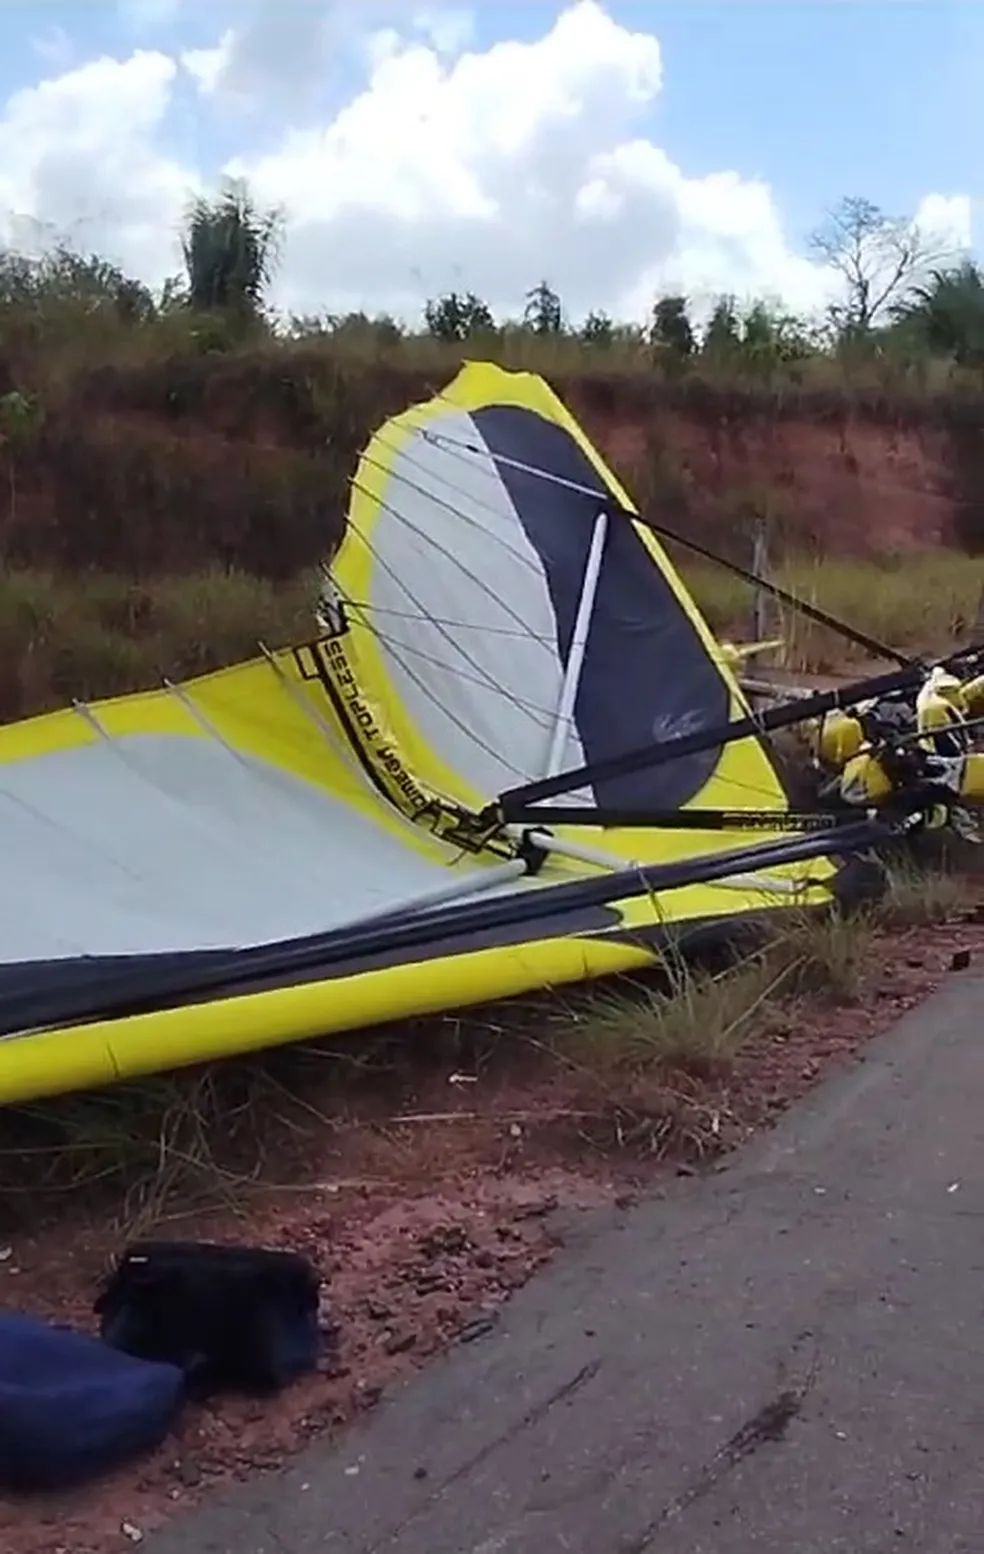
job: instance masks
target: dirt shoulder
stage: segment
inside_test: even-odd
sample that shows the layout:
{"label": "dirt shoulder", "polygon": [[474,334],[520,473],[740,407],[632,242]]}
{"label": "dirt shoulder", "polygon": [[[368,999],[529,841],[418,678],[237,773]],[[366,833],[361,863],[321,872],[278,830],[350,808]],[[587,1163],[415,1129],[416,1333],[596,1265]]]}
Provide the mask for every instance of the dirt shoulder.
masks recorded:
{"label": "dirt shoulder", "polygon": [[[145,1198],[139,1223],[70,1196],[48,1210],[43,1228],[10,1233],[0,1248],[0,1300],[7,1306],[88,1328],[97,1280],[131,1231],[146,1229],[151,1212],[160,1233],[259,1242],[298,1249],[314,1260],[326,1280],[326,1318],[334,1335],[321,1369],[272,1404],[234,1400],[187,1412],[177,1435],[154,1457],[81,1494],[55,1503],[0,1506],[0,1542],[9,1554],[104,1554],[131,1547],[215,1486],[276,1467],[314,1437],[338,1429],[376,1404],[383,1391],[447,1346],[487,1332],[501,1306],[563,1243],[563,1210],[580,1210],[655,1189],[664,1173],[699,1171],[765,1126],[834,1066],[851,1063],[865,1043],[946,980],[953,967],[984,956],[984,916],[970,907],[942,925],[873,933],[849,990],[775,1004],[729,1062],[624,1073],[560,1060],[536,1041],[490,1040],[477,1048],[461,1030],[452,1045],[367,1085],[343,1112],[310,1082],[295,1113],[283,1098],[281,1144],[257,1169],[200,1209]],[[300,1138],[301,1110],[310,1123]]]}

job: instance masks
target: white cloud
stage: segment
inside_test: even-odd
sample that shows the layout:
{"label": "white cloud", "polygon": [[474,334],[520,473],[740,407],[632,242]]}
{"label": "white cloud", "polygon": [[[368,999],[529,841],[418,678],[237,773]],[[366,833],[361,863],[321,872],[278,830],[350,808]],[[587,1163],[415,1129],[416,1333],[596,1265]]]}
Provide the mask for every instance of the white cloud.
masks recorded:
{"label": "white cloud", "polygon": [[313,307],[326,292],[353,308],[371,297],[400,311],[418,303],[420,292],[467,284],[499,308],[518,308],[528,287],[545,274],[579,315],[595,305],[642,316],[659,284],[695,284],[700,290],[789,290],[801,306],[819,297],[816,268],[789,253],[769,190],[728,171],[708,179],[688,179],[667,153],[636,133],[663,86],[663,62],[657,37],[620,26],[593,0],[581,0],[567,9],[543,37],[532,43],[507,42],[449,59],[390,30],[376,37],[368,84],[329,124],[292,131],[264,156],[238,158],[234,171],[249,178],[263,199],[283,201],[291,220],[290,263],[283,281],[295,305]]}
{"label": "white cloud", "polygon": [[253,0],[247,22],[226,35],[221,45],[223,52],[221,68],[213,82],[213,89],[237,97],[296,99],[317,85],[327,65],[329,27],[334,18],[333,8],[316,0],[308,0],[307,4],[285,5],[282,0]]}
{"label": "white cloud", "polygon": [[176,70],[175,61],[162,53],[137,51],[126,62],[103,57],[10,97],[0,117],[0,239],[11,243],[33,229],[41,239],[69,240],[82,249],[99,251],[135,272],[157,281],[174,268],[176,223],[195,177],[160,152],[155,141],[167,109]]}
{"label": "white cloud", "polygon": [[[241,0],[243,15],[238,24],[226,33],[221,43],[222,57],[209,89],[234,103],[265,107],[292,118],[316,108],[333,87],[337,86],[352,58],[358,60],[362,44],[376,30],[394,25],[407,26],[407,0],[267,0]],[[421,17],[420,25],[442,49],[453,39],[453,13],[439,1]]]}
{"label": "white cloud", "polygon": [[972,201],[968,195],[946,195],[932,192],[923,198],[916,210],[914,222],[928,245],[946,251],[952,250],[956,252],[970,250],[972,243]]}
{"label": "white cloud", "polygon": [[[418,315],[424,298],[453,286],[476,290],[500,312],[518,310],[529,287],[546,276],[577,316],[594,307],[641,319],[660,288],[679,287],[701,303],[717,292],[777,294],[804,311],[824,300],[828,283],[818,268],[790,248],[770,187],[729,168],[695,179],[651,138],[651,113],[663,86],[663,57],[655,34],[618,24],[596,0],[575,0],[536,41],[475,46],[467,10],[435,0],[411,8],[404,0],[314,0],[292,6],[277,0],[243,0],[242,13],[210,47],[186,50],[179,58],[142,50],[123,60],[99,59],[9,99],[0,119],[0,207],[65,228],[80,217],[91,222],[86,241],[153,279],[174,267],[174,226],[193,186],[214,181],[203,124],[244,148],[221,169],[250,180],[257,196],[284,209],[289,229],[278,299],[296,311],[367,309]],[[190,87],[196,95],[198,169],[180,165],[168,148]],[[968,231],[969,203],[963,196],[929,195],[920,206],[921,222]],[[251,110],[225,118],[226,104]],[[352,90],[351,71],[357,64],[362,84]]]}
{"label": "white cloud", "polygon": [[185,50],[180,57],[182,65],[193,78],[200,90],[207,96],[211,96],[221,89],[230,69],[236,43],[236,33],[228,28],[214,47]]}

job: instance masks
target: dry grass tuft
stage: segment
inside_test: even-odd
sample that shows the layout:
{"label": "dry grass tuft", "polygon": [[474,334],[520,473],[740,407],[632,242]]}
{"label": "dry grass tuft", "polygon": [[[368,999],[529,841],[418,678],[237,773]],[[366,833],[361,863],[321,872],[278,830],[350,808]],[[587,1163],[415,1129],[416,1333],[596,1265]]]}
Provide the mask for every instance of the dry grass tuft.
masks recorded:
{"label": "dry grass tuft", "polygon": [[597,986],[547,1017],[547,1040],[562,1060],[609,1076],[671,1069],[702,1077],[725,1070],[748,1040],[768,1032],[787,1005],[805,999],[813,1004],[852,1005],[861,997],[871,958],[873,935],[880,930],[936,925],[957,919],[967,909],[973,893],[965,875],[901,860],[890,868],[884,898],[872,908],[856,913],[794,914],[767,944],[722,970],[701,969],[672,953],[659,980],[627,979]]}
{"label": "dry grass tuft", "polygon": [[[132,1234],[173,1215],[217,1207],[245,1211],[256,1193],[299,1187],[311,1176],[314,1143],[321,1161],[332,1159],[334,1138],[348,1128],[388,1120],[424,1073],[436,1064],[447,1066],[445,1044],[417,1043],[415,1028],[404,1023],[338,1041],[295,1046],[0,1110],[0,1225],[37,1225],[59,1212],[66,1193]],[[430,1023],[432,1035],[454,1018]],[[491,1045],[491,1032],[478,1045]]]}
{"label": "dry grass tuft", "polygon": [[932,869],[910,860],[897,862],[890,871],[886,895],[879,908],[879,920],[890,928],[908,928],[935,925],[953,920],[971,908],[974,892],[966,873],[958,873],[947,867]]}
{"label": "dry grass tuft", "polygon": [[[886,644],[904,651],[944,651],[969,634],[984,590],[984,557],[972,557],[952,551],[943,550],[876,562],[834,558],[792,560],[776,570],[774,580],[790,592]],[[786,640],[779,662],[789,670],[822,673],[838,672],[863,656],[841,637],[778,604],[770,606],[776,634]],[[720,567],[682,565],[681,570],[713,628],[722,636],[748,636],[751,607],[749,586]]]}
{"label": "dry grass tuft", "polygon": [[789,965],[775,963],[765,952],[749,956],[724,972],[694,969],[676,955],[671,956],[665,977],[649,982],[613,982],[588,992],[550,1019],[547,1038],[560,1059],[609,1076],[658,1068],[709,1074],[727,1064],[789,980]]}
{"label": "dry grass tuft", "polygon": [[282,587],[248,574],[212,569],[195,574],[141,581],[100,573],[76,578],[38,570],[6,571],[0,577],[0,719],[15,719],[66,705],[74,699],[85,701],[159,686],[164,677],[179,681],[256,655],[258,641],[275,648],[308,638],[312,634],[315,581],[306,575]]}
{"label": "dry grass tuft", "polygon": [[799,919],[760,949],[719,970],[696,968],[672,954],[660,979],[645,983],[613,983],[588,992],[558,1020],[553,1043],[571,1061],[612,1073],[676,1070],[702,1077],[726,1070],[746,1041],[770,1028],[782,1003],[805,996],[837,1003],[852,1003],[858,996],[871,924],[861,917],[850,920],[836,914]]}

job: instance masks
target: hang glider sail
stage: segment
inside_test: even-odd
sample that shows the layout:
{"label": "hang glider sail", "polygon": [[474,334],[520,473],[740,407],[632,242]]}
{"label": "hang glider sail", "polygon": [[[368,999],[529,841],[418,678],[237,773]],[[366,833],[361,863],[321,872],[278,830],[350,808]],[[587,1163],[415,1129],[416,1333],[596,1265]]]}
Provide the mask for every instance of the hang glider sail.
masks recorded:
{"label": "hang glider sail", "polygon": [[[0,1103],[22,1099],[643,966],[672,938],[728,932],[747,915],[825,904],[853,888],[855,856],[884,834],[864,813],[819,829],[790,828],[788,797],[728,662],[650,528],[562,403],[540,377],[468,363],[444,392],[385,423],[366,446],[353,478],[345,537],[327,572],[313,640],[183,685],[65,710],[0,730]],[[677,741],[674,759],[645,763],[624,756]],[[534,820],[523,819],[524,794],[538,798]]]}

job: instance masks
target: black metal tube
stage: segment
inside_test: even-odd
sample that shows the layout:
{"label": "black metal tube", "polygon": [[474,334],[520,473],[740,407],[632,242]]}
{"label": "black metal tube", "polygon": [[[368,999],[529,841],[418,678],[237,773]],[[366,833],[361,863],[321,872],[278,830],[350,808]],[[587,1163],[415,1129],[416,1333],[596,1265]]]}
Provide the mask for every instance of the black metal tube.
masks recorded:
{"label": "black metal tube", "polygon": [[790,727],[861,700],[877,698],[918,685],[923,673],[921,665],[893,671],[770,708],[755,716],[749,715],[730,723],[672,737],[599,762],[587,764],[502,792],[493,810],[508,822],[525,807],[590,784],[595,784],[664,765],[677,759],[738,740]]}
{"label": "black metal tube", "polygon": [[579,911],[811,858],[863,851],[888,841],[894,833],[889,827],[869,820],[854,821],[835,831],[755,844],[726,852],[625,870],[561,884],[523,890],[494,899],[397,914],[384,922],[344,928],[283,943],[229,951],[127,957],[109,957],[102,977],[97,958],[81,957],[76,963],[45,962],[20,966],[9,994],[0,986],[0,1036],[63,1024],[106,1020],[184,1004],[212,996],[240,997],[255,989],[372,968],[373,960],[401,959],[403,953],[440,945],[447,956],[470,950],[475,936],[487,936],[486,947],[518,926],[529,924],[534,939],[537,919],[549,922],[549,938],[561,935],[564,915],[570,912],[575,933]]}
{"label": "black metal tube", "polygon": [[657,829],[692,831],[766,831],[802,833],[835,828],[845,823],[846,812],[825,811],[757,810],[712,808],[650,809],[645,808],[623,809],[612,806],[554,806],[533,804],[524,807],[510,817],[510,823],[542,829],[560,826],[591,826],[600,828]]}

